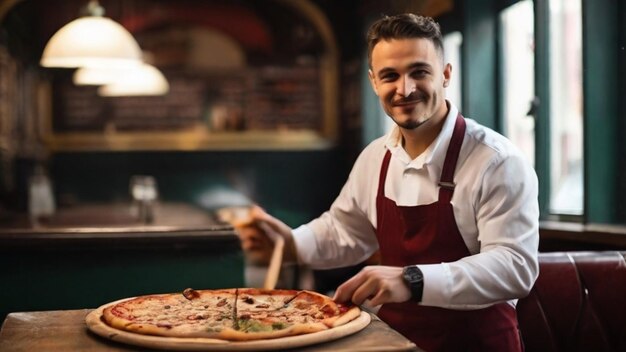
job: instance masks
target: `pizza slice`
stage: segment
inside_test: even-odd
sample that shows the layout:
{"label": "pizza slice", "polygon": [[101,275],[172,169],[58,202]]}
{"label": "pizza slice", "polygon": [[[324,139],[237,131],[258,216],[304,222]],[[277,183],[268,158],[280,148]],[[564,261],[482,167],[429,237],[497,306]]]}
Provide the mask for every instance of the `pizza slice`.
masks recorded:
{"label": "pizza slice", "polygon": [[283,310],[293,316],[305,317],[308,322],[319,322],[330,328],[342,325],[354,319],[360,315],[360,311],[359,307],[352,305],[346,305],[338,304],[329,297],[312,291],[302,291],[286,304]]}
{"label": "pizza slice", "polygon": [[221,331],[233,328],[235,320],[234,311],[236,296],[236,289],[214,290],[199,290],[187,289],[181,294],[167,294],[143,296],[124,301],[106,308],[103,312],[103,320],[112,327],[136,333],[144,334],[177,337],[199,337],[220,338]]}
{"label": "pizza slice", "polygon": [[250,289],[240,289],[237,294],[235,331],[225,331],[227,338],[233,340],[246,340],[265,339],[304,334],[321,331],[347,323],[357,317],[361,313],[357,306],[352,309],[345,309],[334,302],[329,297],[309,291]]}
{"label": "pizza slice", "polygon": [[249,340],[268,339],[314,332],[319,330],[312,326],[302,326],[295,324],[293,319],[281,310],[292,300],[298,295],[300,291],[294,290],[275,290],[251,288],[238,289],[235,310],[235,319],[234,330],[223,331],[224,338],[231,340]]}

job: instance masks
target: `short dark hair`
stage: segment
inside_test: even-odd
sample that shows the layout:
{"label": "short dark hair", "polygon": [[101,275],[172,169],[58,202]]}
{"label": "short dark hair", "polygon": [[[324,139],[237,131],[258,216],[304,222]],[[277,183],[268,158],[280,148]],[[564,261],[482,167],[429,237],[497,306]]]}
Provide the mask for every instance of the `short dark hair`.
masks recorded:
{"label": "short dark hair", "polygon": [[420,38],[431,40],[443,61],[444,54],[442,36],[439,24],[435,22],[432,18],[408,13],[391,16],[385,16],[372,24],[367,34],[368,56],[368,63],[371,68],[372,51],[375,45],[382,40]]}

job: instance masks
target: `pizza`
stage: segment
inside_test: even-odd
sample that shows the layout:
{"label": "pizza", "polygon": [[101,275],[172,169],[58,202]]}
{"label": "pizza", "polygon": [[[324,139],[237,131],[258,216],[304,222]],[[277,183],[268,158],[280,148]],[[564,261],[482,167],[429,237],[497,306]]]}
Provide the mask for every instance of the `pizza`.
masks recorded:
{"label": "pizza", "polygon": [[103,309],[101,318],[104,323],[113,328],[133,333],[171,337],[194,338],[198,337],[237,341],[268,339],[305,334],[326,330],[348,323],[360,315],[360,309],[356,306],[338,304],[329,297],[315,292],[304,290],[275,290],[251,288],[244,288],[209,290],[196,290],[188,288],[181,293],[147,295],[133,298],[112,304]]}

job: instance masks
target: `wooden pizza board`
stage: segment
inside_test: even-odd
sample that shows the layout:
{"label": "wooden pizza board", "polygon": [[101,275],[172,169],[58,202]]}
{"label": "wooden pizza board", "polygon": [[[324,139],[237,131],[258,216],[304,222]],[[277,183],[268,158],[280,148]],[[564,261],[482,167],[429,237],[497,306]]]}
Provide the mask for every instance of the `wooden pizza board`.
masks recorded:
{"label": "wooden pizza board", "polygon": [[127,299],[106,304],[90,312],[85,319],[88,328],[97,335],[115,341],[137,346],[166,350],[207,351],[259,351],[280,350],[301,347],[334,340],[353,334],[365,328],[370,322],[371,318],[369,313],[362,311],[358,317],[344,325],[327,330],[308,334],[284,337],[273,339],[246,341],[228,341],[219,339],[203,338],[188,338],[156,336],[137,334],[116,329],[108,325],[101,319],[103,311],[106,307],[116,304]]}

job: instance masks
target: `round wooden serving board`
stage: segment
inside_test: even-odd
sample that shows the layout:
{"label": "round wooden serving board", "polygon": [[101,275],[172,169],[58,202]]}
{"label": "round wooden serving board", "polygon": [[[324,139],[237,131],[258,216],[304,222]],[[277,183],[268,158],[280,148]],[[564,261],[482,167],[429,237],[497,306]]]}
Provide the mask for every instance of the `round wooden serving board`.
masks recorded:
{"label": "round wooden serving board", "polygon": [[125,300],[118,301],[106,304],[90,312],[85,319],[88,328],[94,333],[105,338],[115,341],[137,346],[166,350],[211,351],[246,351],[279,350],[301,347],[334,340],[353,334],[365,328],[372,321],[369,313],[362,311],[360,316],[346,324],[327,330],[308,334],[284,337],[273,339],[246,341],[230,341],[206,338],[191,338],[169,337],[137,334],[116,329],[103,322],[101,318],[103,310],[109,306]]}

